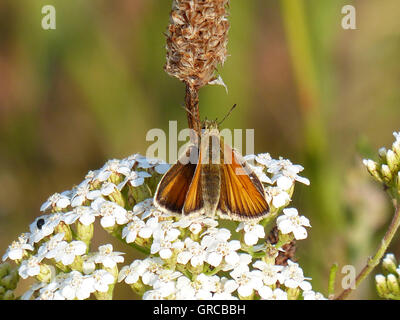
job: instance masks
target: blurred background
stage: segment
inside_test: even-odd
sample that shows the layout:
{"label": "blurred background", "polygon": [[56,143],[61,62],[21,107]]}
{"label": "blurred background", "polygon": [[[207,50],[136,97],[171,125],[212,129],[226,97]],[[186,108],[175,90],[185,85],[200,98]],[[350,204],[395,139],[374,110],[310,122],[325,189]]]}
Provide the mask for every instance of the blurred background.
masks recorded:
{"label": "blurred background", "polygon": [[[399,0],[359,1],[282,0],[278,1],[252,0],[231,0],[230,10],[229,57],[220,72],[229,89],[228,95],[223,87],[209,86],[200,90],[200,109],[202,117],[221,118],[235,102],[239,106],[224,123],[225,128],[255,129],[255,153],[269,152],[274,159],[282,156],[306,167],[302,174],[311,180],[310,187],[299,185],[295,191],[294,206],[311,220],[312,227],[307,240],[299,242],[297,256],[306,276],[312,277],[313,288],[326,294],[330,266],[337,261],[339,266],[337,293],[343,276],[339,270],[349,263],[359,269],[365,264],[366,257],[373,253],[390,220],[393,209],[380,187],[374,183],[361,163],[362,157],[375,157],[379,146],[390,147],[393,140],[392,131],[400,131],[400,18]],[[0,0],[0,248],[2,252],[38,216],[41,204],[53,193],[68,190],[81,181],[89,170],[100,168],[108,159],[125,157],[138,152],[144,154],[151,142],[146,142],[146,132],[153,128],[168,129],[168,120],[178,120],[178,129],[186,128],[186,115],[181,106],[184,100],[184,85],[162,71],[165,60],[165,32],[168,24],[171,0],[121,0],[117,1],[53,0]],[[357,30],[344,30],[341,25],[343,15],[340,10],[348,3],[356,7]],[[50,4],[56,7],[56,30],[43,30],[41,7]],[[355,299],[378,298],[374,292],[373,275],[350,298]],[[400,243],[397,237],[389,250],[400,255]],[[116,292],[116,298],[130,298],[130,290]],[[99,243],[108,238],[107,234],[99,234]]]}

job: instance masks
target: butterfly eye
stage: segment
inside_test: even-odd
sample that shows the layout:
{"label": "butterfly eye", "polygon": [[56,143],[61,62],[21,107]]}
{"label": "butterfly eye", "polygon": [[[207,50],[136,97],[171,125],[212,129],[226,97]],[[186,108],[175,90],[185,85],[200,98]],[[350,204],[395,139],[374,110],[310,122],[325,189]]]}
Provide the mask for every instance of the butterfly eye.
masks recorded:
{"label": "butterfly eye", "polygon": [[39,230],[41,229],[45,222],[46,221],[42,218],[37,221],[37,226]]}

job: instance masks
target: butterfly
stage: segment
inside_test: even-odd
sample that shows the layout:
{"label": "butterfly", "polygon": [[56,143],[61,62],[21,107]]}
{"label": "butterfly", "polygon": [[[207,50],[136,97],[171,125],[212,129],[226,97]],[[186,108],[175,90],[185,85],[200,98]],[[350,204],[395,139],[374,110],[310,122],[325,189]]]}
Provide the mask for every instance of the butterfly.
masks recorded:
{"label": "butterfly", "polygon": [[237,151],[224,142],[219,132],[217,121],[204,121],[198,143],[193,143],[189,145],[176,164],[171,167],[162,178],[157,187],[154,199],[155,206],[161,211],[177,215],[190,216],[206,215],[211,216],[217,214],[221,217],[239,221],[259,220],[269,214],[270,210],[263,185],[255,173]]}

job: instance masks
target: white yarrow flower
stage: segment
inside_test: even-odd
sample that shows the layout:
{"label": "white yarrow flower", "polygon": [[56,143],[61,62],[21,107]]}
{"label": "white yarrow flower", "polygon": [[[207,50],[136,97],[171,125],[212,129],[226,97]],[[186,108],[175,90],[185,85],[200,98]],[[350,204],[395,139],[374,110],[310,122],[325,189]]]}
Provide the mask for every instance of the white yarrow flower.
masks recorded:
{"label": "white yarrow flower", "polygon": [[107,268],[111,268],[115,267],[117,263],[121,263],[124,261],[123,252],[113,252],[113,247],[110,243],[105,245],[99,246],[98,251],[99,252],[95,254],[94,259],[95,263],[99,263],[106,267]]}
{"label": "white yarrow flower", "polygon": [[215,267],[219,266],[224,260],[228,265],[234,265],[239,262],[240,259],[238,254],[236,251],[240,249],[241,247],[240,241],[236,240],[232,240],[228,242],[226,241],[215,241],[208,245],[207,252],[207,256],[206,261],[211,265]]}
{"label": "white yarrow flower", "polygon": [[273,290],[268,286],[264,286],[258,290],[258,292],[260,296],[263,300],[287,300],[288,298],[287,293],[281,289],[279,288],[277,288]]}
{"label": "white yarrow flower", "polygon": [[191,233],[196,235],[199,234],[202,229],[205,228],[207,229],[211,227],[217,227],[219,222],[214,219],[207,217],[202,216],[196,217],[188,217],[184,216],[172,225],[184,229],[188,228],[191,232]]}
{"label": "white yarrow flower", "polygon": [[310,181],[306,178],[299,176],[297,174],[305,169],[300,165],[296,165],[292,164],[290,160],[281,158],[278,160],[273,160],[269,165],[267,171],[268,172],[273,174],[273,177],[271,179],[273,182],[278,180],[281,176],[284,176],[289,178],[294,181],[297,181],[304,184],[309,185]]}
{"label": "white yarrow flower", "polygon": [[249,268],[246,266],[240,265],[242,266],[236,267],[230,274],[234,281],[235,280],[238,286],[237,293],[242,297],[248,297],[252,295],[254,291],[259,289],[263,286],[263,282],[261,278],[258,274],[252,271],[249,271]]}
{"label": "white yarrow flower", "polygon": [[69,206],[70,204],[69,191],[65,191],[60,194],[61,193],[56,193],[49,197],[48,200],[43,203],[40,209],[40,211],[45,211],[50,208],[57,209],[63,209]]}
{"label": "white yarrow flower", "polygon": [[119,273],[118,278],[118,282],[120,282],[124,280],[126,284],[132,284],[136,283],[145,272],[151,263],[147,260],[135,260],[129,265],[123,267]]}
{"label": "white yarrow flower", "polygon": [[95,221],[96,216],[100,214],[92,208],[88,206],[78,206],[73,209],[73,210],[68,212],[64,214],[63,221],[67,224],[69,225],[75,223],[77,220],[84,225],[87,226],[91,224]]}
{"label": "white yarrow flower", "polygon": [[129,243],[135,242],[135,241],[138,236],[144,239],[147,239],[151,237],[153,231],[151,227],[150,227],[144,222],[138,218],[134,216],[127,226],[123,228],[122,234],[122,238],[126,239],[126,242]]}
{"label": "white yarrow flower", "polygon": [[311,227],[309,221],[306,217],[298,215],[297,209],[293,208],[287,208],[283,210],[284,215],[282,215],[277,218],[277,224],[278,228],[282,234],[286,234],[293,233],[296,240],[301,240],[307,238],[307,232],[305,227]]}
{"label": "white yarrow flower", "polygon": [[212,291],[215,290],[215,281],[213,281],[212,277],[207,276],[204,274],[199,274],[195,281],[191,281],[191,280],[184,276],[179,277],[176,282],[176,300],[210,300],[212,297]]}
{"label": "white yarrow flower", "polygon": [[96,291],[103,292],[107,292],[109,288],[109,285],[113,284],[115,279],[111,273],[105,270],[101,269],[100,270],[96,270],[91,276],[93,278],[94,282],[93,281],[93,286]]}
{"label": "white yarrow flower", "polygon": [[299,287],[304,290],[311,290],[311,287],[309,282],[305,281],[305,280],[310,278],[305,278],[302,270],[297,263],[295,263],[290,260],[287,261],[288,265],[282,270],[280,277],[279,282],[285,285],[286,287],[291,288],[295,288]]}
{"label": "white yarrow flower", "polygon": [[65,298],[61,293],[59,289],[59,283],[57,282],[52,282],[47,285],[39,290],[39,294],[36,300],[65,300]]}
{"label": "white yarrow flower", "polygon": [[218,300],[236,300],[239,299],[235,297],[231,294],[238,288],[238,284],[234,280],[226,278],[227,277],[222,277],[219,282],[216,283],[216,285],[213,296],[213,299]]}
{"label": "white yarrow flower", "polygon": [[261,237],[261,239],[265,237],[265,232],[264,227],[258,224],[246,222],[241,222],[236,230],[237,232],[241,230],[245,231],[244,232],[244,240],[246,244],[246,245],[251,246],[255,245],[258,241]]}
{"label": "white yarrow flower", "polygon": [[143,294],[143,300],[164,300],[165,296],[165,292],[164,294],[161,290],[149,290]]}
{"label": "white yarrow flower", "polygon": [[29,243],[36,243],[53,233],[55,228],[63,221],[63,214],[57,212],[51,214],[39,217],[30,225],[30,238]]}
{"label": "white yarrow flower", "polygon": [[2,258],[2,261],[5,261],[6,259],[15,260],[21,260],[26,250],[32,251],[35,248],[30,244],[28,243],[29,239],[29,234],[27,233],[23,233],[25,234],[20,235],[16,241],[13,241]]}
{"label": "white yarrow flower", "polygon": [[100,224],[105,228],[114,226],[116,224],[120,225],[125,224],[129,221],[127,215],[127,211],[116,203],[106,200],[102,198],[97,198],[93,203],[92,201],[91,207],[98,212],[101,217]]}
{"label": "white yarrow flower", "polygon": [[163,221],[158,224],[156,229],[153,232],[153,238],[156,240],[163,240],[171,242],[177,239],[180,234],[180,230],[174,227],[174,225],[173,221]]}
{"label": "white yarrow flower", "polygon": [[70,242],[62,241],[57,246],[57,253],[55,254],[55,258],[57,262],[61,262],[63,265],[67,266],[73,263],[75,259],[76,256],[79,256],[85,254],[87,246],[86,245],[83,241],[74,241]]}
{"label": "white yarrow flower", "polygon": [[161,269],[158,274],[157,278],[154,282],[152,286],[153,286],[153,288],[161,292],[164,297],[166,297],[176,292],[176,279],[182,275],[180,272],[167,269]]}
{"label": "white yarrow flower", "polygon": [[160,238],[156,238],[153,242],[150,249],[152,255],[158,253],[161,258],[164,259],[169,259],[172,255],[176,245],[178,245],[183,242],[180,241],[173,243],[171,241]]}
{"label": "white yarrow flower", "polygon": [[112,174],[121,174],[125,176],[129,175],[129,174],[131,170],[131,165],[129,162],[121,160],[113,159],[108,161],[107,162],[98,172],[95,178],[95,179],[100,181],[101,182],[107,181]]}
{"label": "white yarrow flower", "polygon": [[321,294],[322,293],[311,291],[313,290],[303,291],[303,296],[304,300],[329,300]]}
{"label": "white yarrow flower", "polygon": [[264,284],[268,286],[270,285],[274,285],[278,280],[280,276],[280,272],[282,271],[284,267],[279,265],[268,264],[262,260],[258,260],[252,265],[256,268],[259,269],[262,273],[262,277]]}
{"label": "white yarrow flower", "polygon": [[91,293],[95,291],[94,286],[94,279],[90,276],[84,276],[79,272],[74,270],[69,273],[67,278],[61,285],[61,293],[64,298],[68,300],[75,300],[73,299],[83,300],[89,298]]}
{"label": "white yarrow flower", "polygon": [[122,190],[128,182],[132,187],[136,187],[140,186],[144,183],[145,179],[150,177],[152,176],[148,173],[144,171],[131,171],[125,178],[118,186],[118,190]]}
{"label": "white yarrow flower", "polygon": [[286,206],[291,200],[289,194],[284,190],[283,190],[279,187],[268,187],[267,190],[267,195],[271,198],[271,202],[274,208],[280,208]]}
{"label": "white yarrow flower", "polygon": [[89,179],[86,179],[73,189],[71,195],[71,206],[73,207],[82,206],[86,200],[95,200],[101,194],[91,193],[90,187],[91,188]]}
{"label": "white yarrow flower", "polygon": [[31,256],[28,260],[23,260],[18,270],[19,275],[24,279],[38,275],[40,272],[40,265],[41,259],[35,256]]}
{"label": "white yarrow flower", "polygon": [[63,241],[64,235],[64,233],[58,233],[53,236],[46,242],[41,245],[38,250],[38,257],[43,258],[51,259],[56,257],[60,248],[59,247],[60,243],[66,241]]}

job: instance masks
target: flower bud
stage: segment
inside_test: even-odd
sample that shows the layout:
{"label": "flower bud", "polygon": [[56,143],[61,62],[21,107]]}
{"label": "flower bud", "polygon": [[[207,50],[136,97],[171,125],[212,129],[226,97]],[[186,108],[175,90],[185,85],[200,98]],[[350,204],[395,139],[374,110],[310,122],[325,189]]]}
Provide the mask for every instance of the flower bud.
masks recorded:
{"label": "flower bud", "polygon": [[133,291],[137,293],[138,295],[142,296],[146,291],[146,287],[143,283],[141,279],[139,277],[138,281],[130,285]]}
{"label": "flower bud", "polygon": [[1,263],[0,266],[0,279],[4,276],[8,274],[10,270],[11,267],[9,263],[7,262],[3,263]]}
{"label": "flower bud", "polygon": [[382,161],[382,162],[386,162],[387,149],[383,147],[379,149],[378,152],[379,156]]}
{"label": "flower bud", "polygon": [[89,248],[89,246],[94,233],[94,227],[93,223],[88,225],[83,225],[79,220],[76,225],[77,231],[77,239],[83,241],[87,246],[87,251]]}
{"label": "flower bud", "polygon": [[288,288],[287,293],[288,300],[297,300],[300,294],[300,289],[298,288]]}
{"label": "flower bud", "polygon": [[394,173],[397,171],[399,164],[399,163],[398,159],[396,155],[392,150],[388,150],[387,153],[387,163],[392,173]]}
{"label": "flower bud", "polygon": [[376,288],[379,295],[379,296],[384,297],[389,293],[389,290],[387,285],[385,276],[381,275],[383,274],[378,274],[375,276]]}
{"label": "flower bud", "polygon": [[386,254],[386,255],[382,261],[382,266],[384,270],[388,273],[396,273],[397,265],[396,259],[394,255],[392,254]]}
{"label": "flower bud", "polygon": [[398,139],[393,143],[392,148],[393,152],[394,152],[399,160],[400,160],[400,140]]}
{"label": "flower bud", "polygon": [[372,160],[368,159],[364,159],[363,162],[363,163],[366,167],[368,171],[374,178],[380,182],[382,182],[382,179],[378,170],[377,163]]}
{"label": "flower bud", "polygon": [[400,288],[399,283],[397,277],[393,274],[389,274],[387,277],[387,285],[389,290],[393,295],[400,296]]}
{"label": "flower bud", "polygon": [[18,278],[12,275],[13,274],[9,274],[5,276],[0,280],[0,285],[6,288],[7,289],[15,289],[17,285],[18,281]]}
{"label": "flower bud", "polygon": [[64,233],[64,240],[67,241],[71,241],[73,237],[72,234],[71,228],[66,223],[62,222],[60,222],[55,228],[55,233]]}
{"label": "flower bud", "polygon": [[50,282],[54,275],[56,274],[55,269],[54,267],[46,264],[41,263],[40,266],[40,272],[37,276],[37,279],[42,282]]}
{"label": "flower bud", "polygon": [[142,201],[151,197],[151,193],[149,189],[145,183],[143,183],[143,184],[137,187],[131,187],[130,185],[130,192],[132,196],[135,201],[135,203],[138,203]]}
{"label": "flower bud", "polygon": [[393,177],[392,173],[388,165],[382,164],[381,167],[381,175],[383,176],[383,180],[387,183],[390,183]]}
{"label": "flower bud", "polygon": [[107,196],[111,199],[110,200],[116,203],[122,207],[125,207],[125,200],[123,196],[119,190],[118,189],[114,189],[114,191],[110,194]]}
{"label": "flower bud", "polygon": [[121,181],[122,183],[123,177],[123,175],[119,173],[115,172],[112,172],[109,178],[109,181],[115,184],[116,185],[118,185]]}

